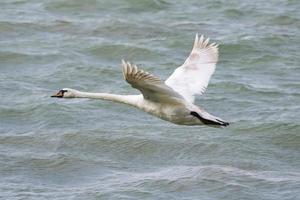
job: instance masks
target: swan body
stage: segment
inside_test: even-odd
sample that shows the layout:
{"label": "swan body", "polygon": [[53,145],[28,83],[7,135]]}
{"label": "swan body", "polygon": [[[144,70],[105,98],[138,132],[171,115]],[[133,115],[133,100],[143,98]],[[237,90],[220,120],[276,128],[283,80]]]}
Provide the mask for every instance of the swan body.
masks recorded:
{"label": "swan body", "polygon": [[209,44],[209,39],[206,39],[202,36],[199,38],[197,33],[193,48],[191,53],[182,66],[178,67],[168,79],[164,82],[153,75],[140,69],[136,66],[122,60],[123,76],[126,81],[134,88],[138,89],[142,93],[139,95],[122,95],[103,93],[96,93],[84,92],[68,88],[64,88],[51,97],[70,98],[86,98],[108,100],[133,106],[159,118],[180,125],[205,125],[217,127],[230,125],[229,123],[208,113],[202,108],[194,104],[195,95],[199,94],[203,94],[215,69],[215,66],[218,60],[218,48],[215,43]]}

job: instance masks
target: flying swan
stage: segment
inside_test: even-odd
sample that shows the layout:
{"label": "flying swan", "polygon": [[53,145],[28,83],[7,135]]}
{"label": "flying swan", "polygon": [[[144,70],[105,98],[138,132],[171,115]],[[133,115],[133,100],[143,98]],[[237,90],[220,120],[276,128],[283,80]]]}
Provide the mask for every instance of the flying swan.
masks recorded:
{"label": "flying swan", "polygon": [[136,107],[148,113],[167,121],[180,125],[206,125],[215,127],[228,126],[229,123],[208,113],[202,108],[194,104],[195,96],[203,94],[215,69],[216,64],[218,60],[218,45],[214,43],[209,43],[209,38],[204,39],[203,35],[199,38],[197,33],[193,48],[189,56],[184,63],[184,64],[177,68],[169,78],[165,82],[153,75],[140,69],[135,65],[129,63],[122,60],[122,66],[124,79],[134,88],[138,89],[142,93],[138,95],[122,95],[103,93],[98,93],[82,92],[77,90],[66,88],[62,89],[56,94],[50,97],[67,98],[86,98],[107,100],[122,103]]}

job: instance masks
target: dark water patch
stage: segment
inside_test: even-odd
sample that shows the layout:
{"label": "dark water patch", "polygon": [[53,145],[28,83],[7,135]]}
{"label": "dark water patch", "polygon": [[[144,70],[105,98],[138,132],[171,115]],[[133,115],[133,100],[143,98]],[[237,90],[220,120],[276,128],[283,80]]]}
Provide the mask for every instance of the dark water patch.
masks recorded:
{"label": "dark water patch", "polygon": [[227,57],[233,58],[240,57],[241,59],[245,58],[249,58],[248,54],[249,56],[250,52],[251,54],[255,54],[260,53],[260,50],[259,50],[255,47],[249,44],[244,44],[238,43],[240,44],[223,44],[219,47],[221,52],[222,52],[221,56],[225,58]]}
{"label": "dark water patch", "polygon": [[130,0],[125,0],[126,4],[123,6],[128,8],[128,12],[153,12],[157,11],[164,10],[171,4],[164,0],[152,0],[148,1]]}
{"label": "dark water patch", "polygon": [[[20,53],[10,52],[1,52],[0,54],[0,58],[5,64],[5,62],[10,63],[13,61],[16,62],[17,60],[19,63],[23,63],[25,59],[29,60],[33,60],[33,58],[29,55],[24,54]],[[18,61],[19,59],[21,61]]]}
{"label": "dark water patch", "polygon": [[[270,54],[266,55],[262,55],[257,58],[253,58],[253,60],[251,60],[251,63],[254,67],[258,65],[256,64],[262,65],[266,65],[268,63],[273,62],[275,61],[280,62],[282,61],[282,57],[280,57],[273,55]],[[250,68],[249,70],[251,70]]]}
{"label": "dark water patch", "polygon": [[41,30],[46,28],[47,26],[45,24],[32,22],[28,22],[24,21],[25,22],[19,21],[0,21],[0,30],[2,31],[11,32],[15,31],[16,32],[22,30],[32,31],[33,30]]}
{"label": "dark water patch", "polygon": [[34,36],[38,37],[36,36],[43,34],[42,37],[45,37],[45,33],[50,32],[51,22],[46,22],[42,23],[38,22],[30,22],[30,19],[27,23],[27,21],[21,22],[23,21],[1,21],[0,24],[0,31],[4,34],[1,34],[0,39],[4,40],[9,38],[15,40],[19,40],[23,41],[25,37],[26,38],[35,38]]}
{"label": "dark water patch", "polygon": [[36,134],[32,131],[33,132],[29,132],[20,134],[14,134],[14,135],[7,133],[9,134],[2,134],[0,137],[1,139],[0,144],[2,145],[3,149],[7,148],[8,149],[12,148],[23,149],[23,153],[34,151],[35,153],[36,149],[40,149],[39,153],[46,152],[51,152],[56,151],[60,143],[60,140],[59,135],[55,134],[49,135],[47,135],[41,132]]}
{"label": "dark water patch", "polygon": [[153,58],[159,57],[159,55],[151,50],[145,47],[128,45],[129,44],[121,44],[111,45],[101,44],[103,45],[98,45],[86,50],[91,54],[91,55],[102,59],[116,59],[120,60],[120,58],[122,58],[128,60],[138,60],[142,60],[146,58],[148,59],[152,57]]}
{"label": "dark water patch", "polygon": [[[274,144],[279,146],[283,148],[287,148],[291,149],[300,150],[300,136],[297,134],[300,130],[300,125],[295,125],[293,126],[289,126],[285,127],[285,131],[284,134],[274,136],[272,140]],[[279,129],[278,131],[280,131]]]}
{"label": "dark water patch", "polygon": [[44,7],[47,11],[56,12],[63,14],[71,13],[75,14],[79,14],[79,11],[82,11],[84,13],[88,12],[92,13],[97,11],[101,11],[103,9],[101,9],[103,5],[97,3],[97,0],[90,0],[83,2],[79,0],[72,0],[68,1],[64,0],[55,0],[57,1],[52,1],[45,4]]}
{"label": "dark water patch", "polygon": [[218,89],[226,91],[229,93],[238,93],[238,92],[242,93],[255,94],[253,93],[259,94],[263,96],[266,95],[271,95],[274,97],[281,97],[285,92],[284,90],[274,87],[257,86],[253,84],[250,84],[248,80],[247,82],[222,82],[212,83],[211,86],[212,88],[215,87]]}
{"label": "dark water patch", "polygon": [[20,64],[23,68],[18,71],[26,71],[26,67],[30,66],[34,66],[38,65],[43,66],[43,64],[47,63],[51,60],[53,60],[61,58],[62,57],[58,54],[53,54],[43,53],[41,54],[37,52],[38,53],[31,53],[11,52],[8,51],[4,52],[0,52],[0,58],[2,62],[2,69],[7,67],[7,70],[12,71],[10,67],[12,66],[15,67],[16,65],[20,66]]}
{"label": "dark water patch", "polygon": [[291,25],[295,26],[300,27],[299,19],[295,18],[291,16],[285,15],[280,15],[282,16],[277,16],[270,20],[268,21],[270,22],[277,25]]}
{"label": "dark water patch", "polygon": [[[121,19],[117,18],[115,19],[111,19],[109,20],[105,19],[100,21],[100,23],[96,23],[93,27],[93,30],[91,31],[91,35],[97,37],[101,36],[103,37],[104,36],[108,38],[113,38],[118,41],[127,39],[131,41],[133,40],[138,42],[143,39],[147,39],[147,43],[149,44],[148,40],[154,40],[152,39],[163,37],[164,39],[163,33],[168,33],[168,29],[166,27],[162,27],[158,29],[157,28],[157,24],[153,22],[148,21],[150,22],[144,24],[136,23],[135,21],[131,20]],[[147,30],[146,32],[144,31]]]}
{"label": "dark water patch", "polygon": [[89,33],[88,27],[84,28],[81,27],[84,26],[88,26],[88,25],[76,21],[72,21],[68,19],[54,19],[50,22],[49,22],[45,28],[49,33],[53,33],[66,36],[66,34],[68,38],[73,37],[76,35],[86,35]]}
{"label": "dark water patch", "polygon": [[244,16],[244,13],[241,11],[237,9],[228,9],[224,11],[225,15],[230,18],[240,19],[240,18]]}
{"label": "dark water patch", "polygon": [[102,66],[76,66],[72,67],[72,71],[69,72],[70,78],[73,78],[80,77],[81,80],[85,79],[87,80],[96,81],[92,84],[98,83],[99,84],[104,84],[108,83],[109,84],[114,83],[118,83],[122,77],[122,74],[121,63],[120,61],[119,65],[113,66],[106,66],[108,65]]}
{"label": "dark water patch", "polygon": [[[266,51],[267,55],[269,55],[276,56],[275,61],[277,61],[278,62],[273,62],[273,65],[276,65],[278,63],[285,63],[294,58],[293,52],[291,52],[287,53],[287,49],[289,49],[293,47],[296,41],[295,36],[291,35],[287,35],[282,33],[278,33],[274,34],[266,36],[260,38],[259,41],[263,47]],[[285,51],[283,51],[279,54],[276,53],[280,47],[280,49],[285,49]],[[289,40],[288,44],[287,41],[287,40]]]}
{"label": "dark water patch", "polygon": [[152,12],[159,11],[166,8],[169,4],[162,0],[140,1],[132,0],[128,0],[121,2],[123,3],[118,3],[110,1],[101,1],[101,3],[96,0],[88,0],[87,2],[83,2],[79,0],[74,0],[68,1],[62,0],[58,0],[46,4],[45,9],[52,12],[56,12],[62,14],[71,13],[77,15],[84,13],[93,13],[102,12],[106,13],[109,10],[122,10],[127,12],[125,13],[136,12]]}
{"label": "dark water patch", "polygon": [[298,130],[300,126],[297,123],[293,122],[285,123],[287,122],[279,122],[273,121],[275,122],[256,122],[253,124],[248,124],[247,126],[239,127],[239,131],[246,131],[263,133],[272,130],[276,130],[276,132],[288,132],[296,130]]}
{"label": "dark water patch", "polygon": [[204,26],[208,24],[204,22],[192,21],[176,21],[178,22],[174,22],[170,24],[168,24],[168,26],[177,28],[186,29],[186,30],[194,26]]}

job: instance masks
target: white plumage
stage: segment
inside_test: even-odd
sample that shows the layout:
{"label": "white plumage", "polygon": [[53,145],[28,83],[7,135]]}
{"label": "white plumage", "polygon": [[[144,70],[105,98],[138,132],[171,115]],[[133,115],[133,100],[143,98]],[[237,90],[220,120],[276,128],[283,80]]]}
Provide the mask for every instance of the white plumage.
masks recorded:
{"label": "white plumage", "polygon": [[157,77],[145,71],[138,69],[138,67],[122,60],[123,74],[125,80],[134,88],[138,89],[143,94],[139,95],[119,95],[104,93],[89,93],[67,88],[61,90],[56,94],[51,97],[77,98],[89,98],[109,100],[134,106],[148,113],[176,124],[185,125],[203,125],[203,124],[211,126],[227,126],[229,123],[208,113],[194,104],[195,96],[203,94],[215,69],[216,64],[218,60],[218,46],[214,43],[209,44],[209,39],[206,39],[202,36],[199,38],[197,33],[193,48],[189,56],[184,63],[184,64],[177,68],[169,78],[164,82]]}
{"label": "white plumage", "polygon": [[165,83],[176,91],[183,96],[186,101],[193,103],[195,98],[195,94],[203,94],[215,69],[216,64],[218,60],[218,46],[213,43],[209,45],[209,39],[204,40],[204,37],[201,35],[200,40],[196,34],[196,36],[193,48],[189,56],[186,60],[183,65],[177,68],[173,73],[166,81]]}

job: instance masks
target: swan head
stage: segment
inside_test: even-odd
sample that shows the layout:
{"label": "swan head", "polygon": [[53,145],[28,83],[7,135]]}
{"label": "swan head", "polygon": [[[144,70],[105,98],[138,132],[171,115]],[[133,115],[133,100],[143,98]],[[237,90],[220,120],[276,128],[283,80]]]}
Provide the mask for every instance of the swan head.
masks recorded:
{"label": "swan head", "polygon": [[78,90],[68,88],[64,88],[60,90],[55,94],[50,97],[63,98],[75,98],[79,92]]}

